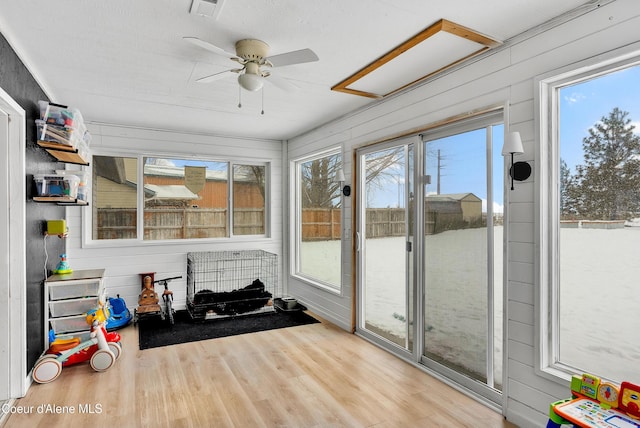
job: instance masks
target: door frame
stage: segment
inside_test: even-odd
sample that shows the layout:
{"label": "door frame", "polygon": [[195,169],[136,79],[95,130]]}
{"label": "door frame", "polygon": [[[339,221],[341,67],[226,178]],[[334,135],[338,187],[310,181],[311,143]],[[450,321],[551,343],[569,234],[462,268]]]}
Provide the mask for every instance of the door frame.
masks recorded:
{"label": "door frame", "polygon": [[7,373],[8,389],[8,397],[0,397],[0,399],[24,397],[31,381],[27,373],[26,352],[27,347],[26,310],[26,264],[25,260],[26,244],[26,208],[25,197],[26,193],[25,174],[26,128],[26,114],[23,108],[0,87],[0,109],[8,115],[7,133],[0,136],[0,168],[4,171],[0,195],[0,199],[8,202],[1,210],[0,218],[6,223],[1,226],[0,236],[7,239],[0,239],[0,287],[8,293],[0,293],[0,310],[6,313],[7,322],[0,326],[0,342],[2,347],[7,347],[6,355],[0,359],[1,380]]}
{"label": "door frame", "polygon": [[[421,139],[418,134],[402,137],[373,144],[356,149],[355,155],[357,188],[362,190],[357,194],[357,200],[354,201],[356,216],[355,250],[356,274],[355,333],[406,360],[416,363],[420,360],[421,326],[414,322],[413,337],[406,337],[413,342],[413,350],[409,351],[365,329],[362,321],[363,295],[363,288],[365,271],[363,251],[365,216],[367,211],[363,209],[366,188],[365,184],[366,176],[361,158],[364,154],[396,147],[413,145],[413,158],[419,162],[421,154]],[[413,312],[414,320],[421,316],[419,310],[422,306],[420,302],[422,294],[420,287],[416,286],[421,282],[421,272],[416,262],[422,253],[420,247],[414,240],[411,254],[412,260],[410,266],[411,272],[407,272],[407,276],[412,279],[413,302],[408,310]],[[418,200],[423,190],[419,180],[420,175],[417,165],[413,167],[413,180],[415,192],[414,200]],[[414,216],[418,223],[414,232],[414,237],[421,232],[418,228],[420,213],[413,204]],[[408,204],[404,208],[409,211]]]}

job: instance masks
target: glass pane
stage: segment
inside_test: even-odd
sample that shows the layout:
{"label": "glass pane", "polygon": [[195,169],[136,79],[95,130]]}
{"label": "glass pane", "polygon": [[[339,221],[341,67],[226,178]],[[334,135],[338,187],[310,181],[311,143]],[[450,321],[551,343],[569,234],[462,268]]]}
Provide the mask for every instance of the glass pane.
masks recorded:
{"label": "glass pane", "polygon": [[155,158],[144,158],[144,240],[187,239],[225,237],[229,236],[228,227],[228,201],[229,197],[228,166],[226,162]]}
{"label": "glass pane", "polygon": [[233,235],[261,235],[265,234],[265,181],[266,167],[263,165],[233,165]]}
{"label": "glass pane", "polygon": [[364,328],[408,350],[412,344],[408,335],[410,320],[408,291],[410,282],[407,260],[409,254],[407,250],[407,195],[408,187],[406,182],[407,172],[407,154],[404,146],[364,154],[365,207],[364,232],[365,236],[364,249],[364,282],[362,291]]}
{"label": "glass pane", "polygon": [[504,289],[503,276],[504,272],[503,268],[504,202],[504,160],[501,151],[504,141],[504,125],[491,126],[492,140],[492,176],[493,202],[492,206],[493,232],[493,315],[494,320],[492,342],[494,360],[493,369],[494,385],[488,385],[502,391],[503,379],[503,307]]}
{"label": "glass pane", "polygon": [[341,284],[341,193],[340,184],[336,178],[336,174],[342,166],[340,154],[333,154],[298,163],[298,190],[299,208],[298,217],[300,230],[298,240],[298,260],[297,273],[339,289]]}
{"label": "glass pane", "polygon": [[487,382],[487,320],[489,315],[487,298],[488,274],[486,203],[487,199],[486,146],[487,137],[485,128],[428,142],[425,148],[425,173],[429,177],[425,195],[425,356],[468,376],[483,382]]}
{"label": "glass pane", "polygon": [[638,125],[640,120],[640,65],[560,89],[559,94],[560,182],[559,267],[558,303],[559,323],[555,330],[559,337],[559,362],[574,368],[578,373],[587,372],[619,382],[623,381],[640,382],[638,371],[640,364],[640,320],[636,313],[640,306],[638,249],[640,244],[640,137]]}
{"label": "glass pane", "polygon": [[92,239],[96,240],[119,239],[137,239],[137,158],[102,156],[93,156],[92,181]]}

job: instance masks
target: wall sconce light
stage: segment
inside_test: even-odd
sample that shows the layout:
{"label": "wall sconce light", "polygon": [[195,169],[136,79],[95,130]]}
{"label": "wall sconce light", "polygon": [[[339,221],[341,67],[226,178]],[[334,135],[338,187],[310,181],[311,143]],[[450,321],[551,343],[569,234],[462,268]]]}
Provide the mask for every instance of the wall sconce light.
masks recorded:
{"label": "wall sconce light", "polygon": [[510,132],[506,137],[503,147],[501,152],[503,156],[510,155],[511,157],[511,166],[509,172],[511,179],[511,190],[514,190],[514,179],[520,181],[526,180],[531,174],[531,166],[526,162],[516,162],[514,165],[514,154],[523,154],[524,152],[520,134],[519,132]]}
{"label": "wall sconce light", "polygon": [[339,182],[342,193],[345,196],[350,196],[351,192],[351,187],[348,185],[344,185],[345,180],[346,181],[343,169],[341,168],[337,171],[336,176],[336,181]]}

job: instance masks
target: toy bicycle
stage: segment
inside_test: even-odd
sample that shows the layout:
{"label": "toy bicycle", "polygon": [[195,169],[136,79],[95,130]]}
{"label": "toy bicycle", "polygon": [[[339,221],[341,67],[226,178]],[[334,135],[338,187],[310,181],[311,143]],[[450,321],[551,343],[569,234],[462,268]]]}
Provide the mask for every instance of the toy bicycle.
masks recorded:
{"label": "toy bicycle", "polygon": [[64,367],[82,362],[89,361],[93,370],[100,372],[108,370],[120,356],[122,352],[119,333],[113,332],[107,332],[105,328],[106,321],[109,317],[109,309],[101,305],[96,309],[87,312],[86,321],[91,327],[90,339],[83,341],[76,337],[56,337],[54,333],[50,348],[36,363],[32,371],[33,380],[38,383],[49,383],[58,378]]}
{"label": "toy bicycle", "polygon": [[[150,317],[159,317],[163,320],[167,320],[172,326],[175,321],[175,312],[173,308],[173,292],[168,289],[168,282],[174,279],[183,278],[179,276],[152,281],[151,276],[145,276],[143,279],[143,288],[139,297],[138,306],[135,311],[135,317],[136,321]],[[153,284],[162,284],[164,289],[162,294],[163,306],[160,306],[158,296],[154,288]]]}

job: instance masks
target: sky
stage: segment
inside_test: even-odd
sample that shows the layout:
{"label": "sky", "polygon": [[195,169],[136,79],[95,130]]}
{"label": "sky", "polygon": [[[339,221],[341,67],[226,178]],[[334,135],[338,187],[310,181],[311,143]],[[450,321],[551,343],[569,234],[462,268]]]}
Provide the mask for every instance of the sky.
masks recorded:
{"label": "sky", "polygon": [[[583,163],[582,141],[588,134],[588,130],[616,107],[629,113],[629,117],[634,125],[636,134],[640,135],[640,66],[635,66],[584,82],[562,88],[559,93],[561,156],[573,173],[575,165]],[[437,166],[438,150],[440,150],[441,165],[440,194],[470,192],[483,199],[483,210],[485,210],[487,194],[486,173],[485,130],[481,129],[427,143],[426,174],[431,175],[431,184],[426,187],[427,194],[437,193]],[[395,178],[390,179],[383,185],[372,190],[368,196],[368,207],[405,207],[401,195],[404,191],[404,181],[399,170],[394,172]],[[494,212],[503,212],[503,185],[502,167],[504,159],[500,154],[504,135],[504,126],[496,126],[493,133],[493,186]]]}
{"label": "sky", "polygon": [[[430,181],[425,190],[427,195],[432,194],[437,194],[438,186],[438,157],[440,157],[440,194],[461,193],[472,193],[483,199],[483,207],[486,202],[487,194],[486,160],[487,154],[487,136],[485,128],[468,132],[428,142],[426,146],[425,173],[430,177]],[[389,180],[381,186],[377,186],[369,193],[368,207],[404,207],[402,195],[405,187],[401,169],[396,169],[392,173]],[[492,161],[494,165],[493,184],[494,202],[494,212],[502,212],[503,186],[502,168],[503,162],[501,151],[504,134],[503,125],[492,127]]]}
{"label": "sky", "polygon": [[628,117],[635,126],[634,132],[640,135],[640,66],[635,66],[582,83],[566,87],[560,90],[560,133],[561,157],[566,162],[572,173],[575,172],[575,165],[583,163],[582,141],[588,134],[588,129],[601,120],[602,116],[608,116],[615,106],[629,113]]}

